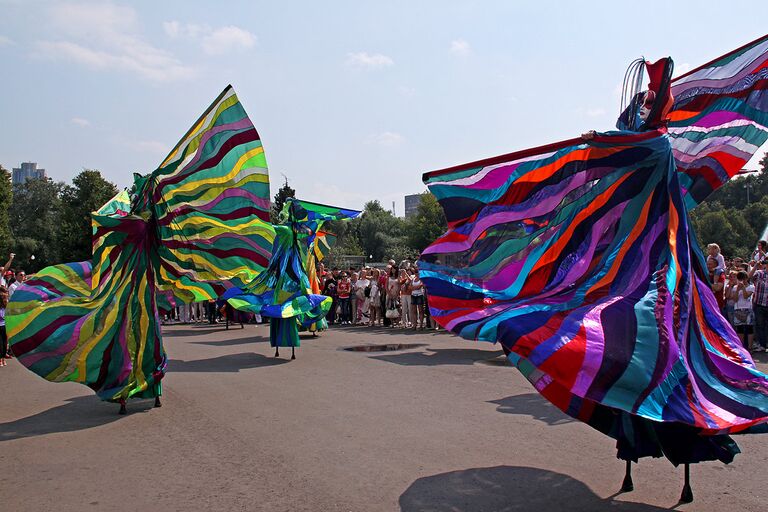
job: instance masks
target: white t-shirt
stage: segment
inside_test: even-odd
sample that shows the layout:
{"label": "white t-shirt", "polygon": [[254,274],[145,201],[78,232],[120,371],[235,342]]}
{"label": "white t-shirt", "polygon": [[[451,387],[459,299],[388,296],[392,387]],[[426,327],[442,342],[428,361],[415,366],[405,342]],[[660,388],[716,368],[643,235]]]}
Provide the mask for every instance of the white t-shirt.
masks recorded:
{"label": "white t-shirt", "polygon": [[[422,287],[412,289],[411,295],[415,296],[420,296],[424,294],[424,290],[423,286],[420,286]],[[412,285],[422,285],[421,279],[417,278],[413,278]]]}
{"label": "white t-shirt", "polygon": [[[738,293],[738,297],[735,305],[735,309],[752,309],[752,298],[750,294],[749,298],[745,298],[745,293],[741,289]],[[755,287],[751,284],[746,287],[746,292],[750,292],[754,293]]]}
{"label": "white t-shirt", "polygon": [[364,279],[358,279],[355,284],[355,293],[357,298],[364,299],[365,297],[364,292],[365,288],[371,283],[368,279],[362,278]]}

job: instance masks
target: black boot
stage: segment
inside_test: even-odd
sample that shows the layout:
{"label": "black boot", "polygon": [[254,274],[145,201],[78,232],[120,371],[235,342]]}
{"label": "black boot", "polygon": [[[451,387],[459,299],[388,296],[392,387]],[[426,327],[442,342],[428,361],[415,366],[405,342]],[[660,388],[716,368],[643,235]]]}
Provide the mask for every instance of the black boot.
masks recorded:
{"label": "black boot", "polygon": [[160,398],[158,395],[155,399],[154,407],[159,408],[157,407],[162,407],[162,402],[161,404]]}
{"label": "black boot", "polygon": [[633,482],[631,475],[631,461],[627,459],[626,464],[626,471],[624,480],[621,488],[621,492],[630,492],[634,490]]}
{"label": "black boot", "polygon": [[690,485],[690,473],[689,464],[685,464],[685,481],[683,489],[681,494],[680,501],[682,503],[691,503],[693,500],[693,496],[692,489]]}
{"label": "black boot", "polygon": [[119,413],[120,415],[124,415],[127,414],[126,403],[124,399],[120,399],[118,402],[120,405]]}

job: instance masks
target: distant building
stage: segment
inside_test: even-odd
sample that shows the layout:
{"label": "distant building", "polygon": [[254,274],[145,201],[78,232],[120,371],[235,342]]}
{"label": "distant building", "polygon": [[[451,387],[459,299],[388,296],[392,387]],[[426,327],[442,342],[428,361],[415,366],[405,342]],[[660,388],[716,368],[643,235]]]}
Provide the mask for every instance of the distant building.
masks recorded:
{"label": "distant building", "polygon": [[45,169],[37,169],[37,163],[33,162],[22,162],[20,168],[12,168],[12,184],[22,184],[31,179],[46,179],[46,173]]}
{"label": "distant building", "polygon": [[421,202],[422,194],[413,194],[405,196],[405,217],[407,218],[416,215],[418,211],[418,208]]}

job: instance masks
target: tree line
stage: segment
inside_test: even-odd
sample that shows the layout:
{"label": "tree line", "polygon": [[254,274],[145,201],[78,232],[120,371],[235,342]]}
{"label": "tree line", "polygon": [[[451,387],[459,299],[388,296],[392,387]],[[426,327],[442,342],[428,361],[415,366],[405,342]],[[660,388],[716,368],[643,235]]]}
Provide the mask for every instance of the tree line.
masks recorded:
{"label": "tree line", "polygon": [[[5,260],[11,251],[17,254],[14,266],[30,273],[49,265],[91,259],[91,214],[117,193],[117,187],[103,178],[98,170],[85,169],[68,184],[51,180],[32,180],[11,186],[10,173],[0,165],[0,259]],[[420,253],[446,230],[446,220],[441,207],[432,194],[424,191],[416,215],[406,218],[397,217],[377,200],[366,202],[362,216],[352,220],[329,223],[324,228],[338,237],[333,247],[327,261],[341,260],[342,255],[358,256],[373,264],[390,260],[417,259]],[[731,180],[690,212],[691,224],[701,246],[717,242],[727,257],[749,257],[758,239],[768,237],[768,153],[759,163],[759,172]],[[286,180],[275,196],[272,208],[273,222],[277,222],[277,216],[285,200],[297,196]]]}
{"label": "tree line", "polygon": [[24,270],[29,274],[48,266],[60,263],[90,260],[92,253],[92,230],[90,213],[99,208],[118,192],[117,187],[103,178],[98,170],[85,169],[74,178],[71,184],[56,182],[49,178],[28,180],[24,183],[11,185],[10,173],[0,165],[0,258],[5,262],[10,252],[17,254],[12,267]]}

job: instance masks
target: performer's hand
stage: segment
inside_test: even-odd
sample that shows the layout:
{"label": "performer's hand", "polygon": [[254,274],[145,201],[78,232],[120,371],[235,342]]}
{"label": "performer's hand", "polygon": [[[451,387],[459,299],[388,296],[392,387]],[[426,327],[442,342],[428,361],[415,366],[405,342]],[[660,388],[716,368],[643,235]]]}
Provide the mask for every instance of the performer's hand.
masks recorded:
{"label": "performer's hand", "polygon": [[596,135],[596,131],[595,130],[591,130],[580,135],[583,140],[590,140],[594,139]]}

